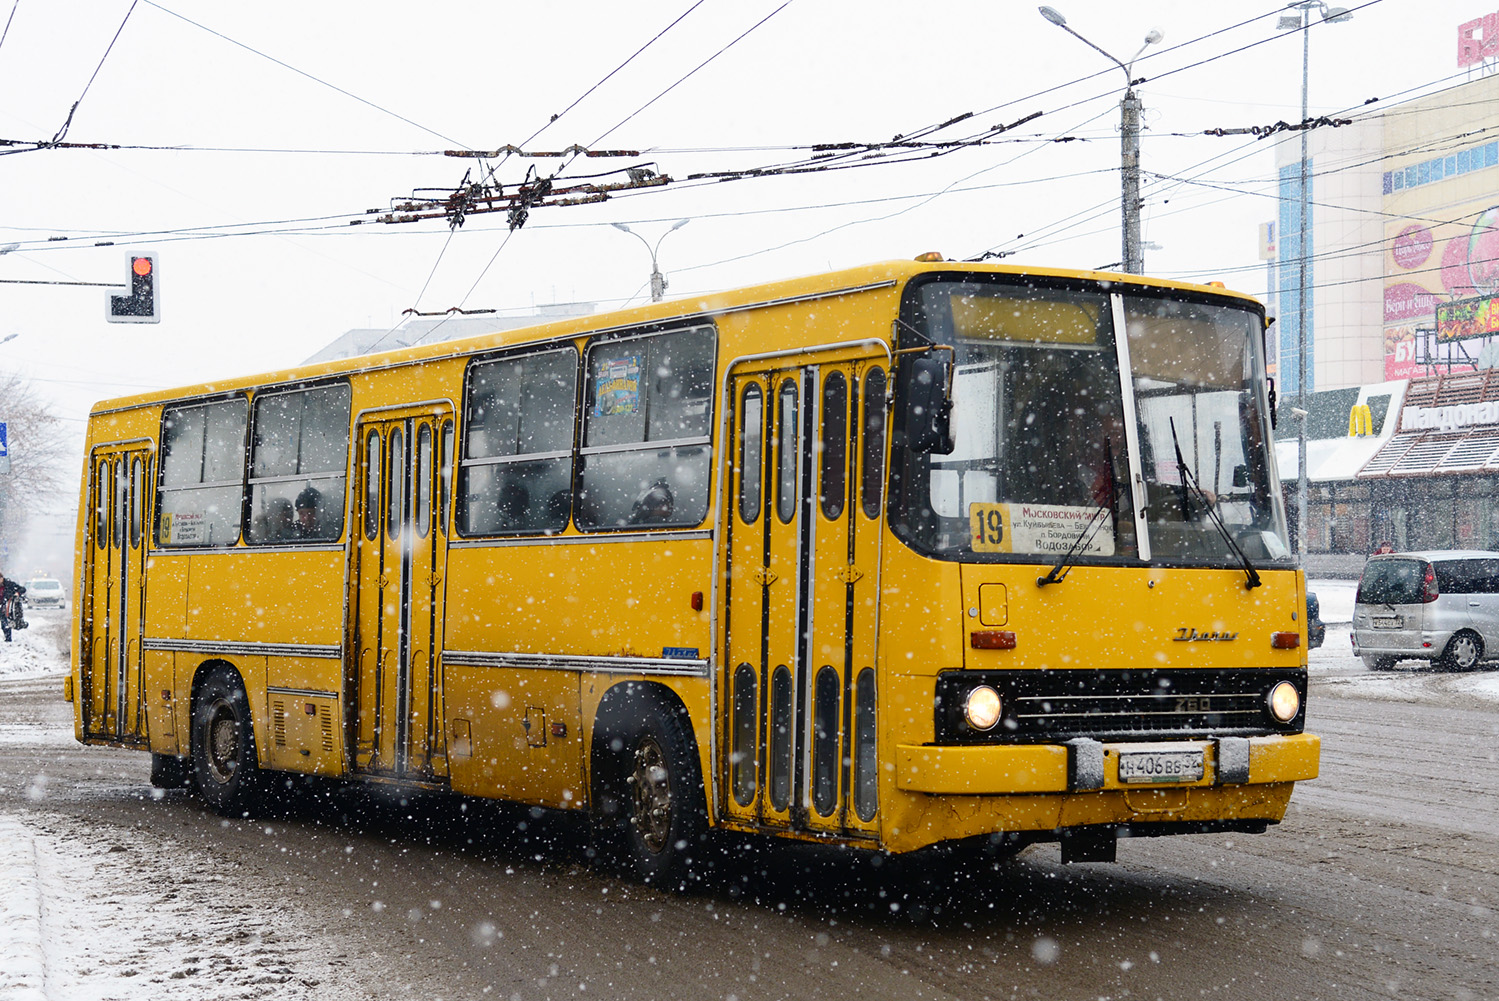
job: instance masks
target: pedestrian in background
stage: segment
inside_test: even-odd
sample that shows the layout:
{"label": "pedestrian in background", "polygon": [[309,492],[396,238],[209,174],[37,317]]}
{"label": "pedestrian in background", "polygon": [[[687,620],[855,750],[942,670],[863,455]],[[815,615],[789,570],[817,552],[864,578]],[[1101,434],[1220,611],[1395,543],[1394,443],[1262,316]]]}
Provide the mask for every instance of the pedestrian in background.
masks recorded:
{"label": "pedestrian in background", "polygon": [[25,628],[21,612],[21,598],[27,592],[25,587],[4,577],[3,572],[0,572],[0,626],[3,630],[6,643],[12,642],[12,628]]}

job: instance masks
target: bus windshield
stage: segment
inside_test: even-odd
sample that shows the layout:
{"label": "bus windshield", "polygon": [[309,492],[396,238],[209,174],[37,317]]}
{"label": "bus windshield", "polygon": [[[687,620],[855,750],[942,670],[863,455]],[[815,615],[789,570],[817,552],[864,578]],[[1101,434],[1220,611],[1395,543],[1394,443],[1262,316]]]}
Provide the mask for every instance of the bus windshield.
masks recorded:
{"label": "bus windshield", "polygon": [[[892,527],[919,550],[947,558],[1048,561],[1070,553],[1080,561],[1129,562],[1144,559],[1231,566],[1239,561],[1225,534],[1255,562],[1289,559],[1284,516],[1268,465],[1268,429],[1255,376],[1258,315],[1250,309],[1163,293],[986,278],[922,282],[907,296],[906,332],[953,351],[950,454],[897,454],[892,485]],[[1118,344],[1116,296],[1125,320],[1126,344]],[[1121,379],[1121,358],[1128,364],[1129,379]]]}

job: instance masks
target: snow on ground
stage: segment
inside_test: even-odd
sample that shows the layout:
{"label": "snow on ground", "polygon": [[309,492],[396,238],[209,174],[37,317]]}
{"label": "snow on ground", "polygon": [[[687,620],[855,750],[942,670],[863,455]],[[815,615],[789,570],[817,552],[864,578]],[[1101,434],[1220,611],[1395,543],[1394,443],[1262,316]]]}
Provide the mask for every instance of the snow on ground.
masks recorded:
{"label": "snow on ground", "polygon": [[1319,611],[1322,621],[1329,624],[1349,624],[1352,620],[1358,581],[1324,579],[1318,580],[1308,579],[1307,590],[1317,595],[1320,607]]}
{"label": "snow on ground", "polygon": [[12,631],[13,642],[7,644],[0,635],[0,677],[66,671],[68,664],[68,635],[71,628],[71,612],[63,611],[29,609],[27,613],[28,629]]}

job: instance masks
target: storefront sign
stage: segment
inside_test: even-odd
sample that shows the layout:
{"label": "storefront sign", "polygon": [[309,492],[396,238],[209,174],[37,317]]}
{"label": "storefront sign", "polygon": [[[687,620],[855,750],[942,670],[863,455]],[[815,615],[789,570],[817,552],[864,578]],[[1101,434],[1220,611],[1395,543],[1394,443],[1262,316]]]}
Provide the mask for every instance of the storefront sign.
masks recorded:
{"label": "storefront sign", "polygon": [[1499,401],[1432,407],[1409,406],[1402,409],[1401,430],[1406,431],[1430,429],[1444,431],[1484,424],[1499,424]]}
{"label": "storefront sign", "polygon": [[1444,342],[1483,336],[1499,332],[1499,296],[1489,296],[1436,304],[1437,339]]}

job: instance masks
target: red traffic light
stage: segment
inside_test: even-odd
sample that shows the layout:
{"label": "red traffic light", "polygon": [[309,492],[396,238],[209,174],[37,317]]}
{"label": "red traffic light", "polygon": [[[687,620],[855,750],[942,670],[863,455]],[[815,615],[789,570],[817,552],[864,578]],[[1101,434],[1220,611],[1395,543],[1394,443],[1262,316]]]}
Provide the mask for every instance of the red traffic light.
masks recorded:
{"label": "red traffic light", "polygon": [[153,260],[149,257],[134,257],[132,260],[132,270],[135,275],[143,277],[147,276],[153,271]]}

